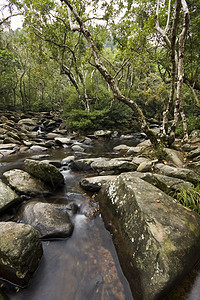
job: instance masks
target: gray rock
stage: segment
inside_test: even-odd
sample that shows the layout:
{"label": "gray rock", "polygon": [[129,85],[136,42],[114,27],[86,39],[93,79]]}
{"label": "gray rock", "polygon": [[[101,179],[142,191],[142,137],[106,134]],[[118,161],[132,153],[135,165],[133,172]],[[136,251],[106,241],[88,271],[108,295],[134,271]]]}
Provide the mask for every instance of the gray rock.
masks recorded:
{"label": "gray rock", "polygon": [[50,193],[50,189],[40,180],[36,178],[35,178],[28,173],[22,170],[17,169],[13,169],[13,170],[8,171],[3,174],[6,178],[11,186],[17,191],[21,193],[30,195],[45,194]]}
{"label": "gray rock", "polygon": [[94,132],[94,136],[99,138],[100,137],[110,137],[112,133],[110,130],[99,130]]}
{"label": "gray rock", "polygon": [[56,188],[56,187],[64,184],[64,178],[61,172],[54,166],[47,163],[42,162],[34,160],[28,159],[26,159],[25,162],[25,167],[28,172],[29,173],[35,177],[38,178],[54,188]]}
{"label": "gray rock", "polygon": [[63,160],[62,158],[61,164],[63,165],[67,165],[75,160],[75,156],[69,156],[65,157]]}
{"label": "gray rock", "polygon": [[39,152],[43,152],[48,150],[48,148],[37,145],[34,145],[30,147],[29,152],[33,152],[34,153]]}
{"label": "gray rock", "polygon": [[138,172],[147,172],[152,171],[152,168],[154,164],[154,161],[146,160],[142,162],[141,162],[137,169]]}
{"label": "gray rock", "polygon": [[156,299],[164,299],[165,295],[177,284],[182,277],[190,271],[199,258],[200,254],[200,216],[193,212],[188,211],[166,194],[150,184],[129,174],[121,174],[101,189],[99,195],[101,214],[107,227],[111,229],[118,255],[126,276],[133,290],[137,299],[151,300]]}
{"label": "gray rock", "polygon": [[18,202],[19,200],[19,196],[9,187],[0,180],[0,213],[6,209],[10,206]]}
{"label": "gray rock", "polygon": [[193,162],[199,162],[200,160],[200,155],[196,157],[193,159]]}
{"label": "gray rock", "polygon": [[194,158],[200,155],[200,148],[196,148],[198,149],[193,150],[188,153],[188,158],[192,159],[193,158]]}
{"label": "gray rock", "polygon": [[3,158],[15,153],[16,153],[16,149],[12,149],[14,150],[0,150],[0,158]]}
{"label": "gray rock", "polygon": [[57,137],[56,136],[55,141],[57,144],[61,144],[62,145],[63,144],[70,145],[74,142],[70,139],[72,138]]}
{"label": "gray rock", "polygon": [[130,148],[131,147],[123,144],[122,144],[120,145],[119,145],[113,148],[113,151],[117,152],[126,153]]}
{"label": "gray rock", "polygon": [[91,158],[77,159],[72,162],[71,167],[71,168],[81,171],[92,171],[93,169],[91,168],[91,164],[94,162],[100,161],[105,159],[109,160],[109,158],[104,158],[100,157],[98,158]]}
{"label": "gray rock", "polygon": [[127,150],[127,155],[138,155],[144,148],[145,147],[141,147],[137,146],[138,147],[130,147],[128,151]]}
{"label": "gray rock", "polygon": [[192,170],[184,168],[177,168],[159,163],[155,165],[155,170],[160,174],[185,180],[195,184],[198,184],[200,181],[200,175],[199,175],[195,172]]}
{"label": "gray rock", "polygon": [[150,172],[144,173],[139,172],[136,172],[129,174],[132,176],[135,176],[140,178],[153,185],[160,189],[166,193],[170,193],[171,191],[173,192],[177,190],[181,190],[183,187],[185,190],[189,190],[193,188],[194,187],[192,183],[185,181],[181,179],[171,177],[159,174],[153,173],[148,173]]}
{"label": "gray rock", "polygon": [[182,150],[185,152],[189,152],[198,148],[198,146],[193,145],[189,144],[185,144],[182,146]]}
{"label": "gray rock", "polygon": [[74,145],[70,148],[75,152],[83,152],[86,150],[84,148],[79,145]]}
{"label": "gray rock", "polygon": [[0,277],[21,286],[26,286],[31,276],[38,266],[40,260],[43,252],[41,243],[39,239],[38,234],[34,229],[34,228],[28,225],[11,222],[0,222]]}
{"label": "gray rock", "polygon": [[110,175],[119,174],[123,172],[132,171],[137,169],[137,165],[130,161],[126,159],[121,158],[119,159],[116,158],[112,159],[104,159],[103,157],[103,159],[96,161],[92,162],[91,164],[91,168],[96,171],[101,175]]}
{"label": "gray rock", "polygon": [[166,154],[167,155],[167,159],[177,166],[180,167],[184,166],[183,165],[184,160],[184,156],[182,152],[174,150],[175,149],[164,148],[163,150]]}
{"label": "gray rock", "polygon": [[190,133],[189,138],[193,139],[194,138],[200,138],[200,130],[194,130]]}
{"label": "gray rock", "polygon": [[185,167],[194,171],[200,175],[200,161],[195,162],[188,163],[183,167]]}
{"label": "gray rock", "polygon": [[98,192],[104,184],[111,180],[115,178],[117,176],[99,176],[95,177],[83,178],[80,183],[81,187],[86,190],[88,190],[94,192]]}
{"label": "gray rock", "polygon": [[25,118],[27,119],[22,119],[18,121],[18,124],[20,125],[27,124],[25,125],[37,126],[37,121],[35,119]]}
{"label": "gray rock", "polygon": [[0,151],[3,150],[12,150],[17,146],[15,142],[14,144],[12,143],[10,144],[1,144],[0,147]]}
{"label": "gray rock", "polygon": [[71,221],[68,214],[68,206],[60,204],[45,203],[34,201],[32,201],[25,204],[22,208],[20,212],[20,222],[28,224],[34,227],[38,232],[40,238],[61,238],[68,237],[72,234],[73,230],[73,225]]}

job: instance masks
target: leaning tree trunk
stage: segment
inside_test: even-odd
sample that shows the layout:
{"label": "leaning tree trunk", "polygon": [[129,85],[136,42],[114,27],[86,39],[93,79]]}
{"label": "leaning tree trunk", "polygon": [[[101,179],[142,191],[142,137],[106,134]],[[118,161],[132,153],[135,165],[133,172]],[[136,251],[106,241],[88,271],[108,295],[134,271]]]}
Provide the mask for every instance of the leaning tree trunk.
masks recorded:
{"label": "leaning tree trunk", "polygon": [[[158,145],[158,141],[155,135],[152,130],[150,130],[142,111],[139,107],[133,100],[126,97],[121,93],[114,79],[104,66],[101,61],[97,50],[90,33],[87,27],[84,23],[74,7],[69,0],[61,0],[61,2],[65,2],[68,7],[69,18],[71,30],[76,31],[81,31],[87,41],[90,48],[91,53],[94,59],[95,65],[95,66],[104,78],[109,85],[113,93],[114,97],[125,104],[131,108],[134,113],[138,118],[138,121],[142,130],[143,131],[144,131],[147,136],[151,141],[154,146],[157,147]],[[71,12],[73,14],[78,24],[73,24],[71,16]]]}

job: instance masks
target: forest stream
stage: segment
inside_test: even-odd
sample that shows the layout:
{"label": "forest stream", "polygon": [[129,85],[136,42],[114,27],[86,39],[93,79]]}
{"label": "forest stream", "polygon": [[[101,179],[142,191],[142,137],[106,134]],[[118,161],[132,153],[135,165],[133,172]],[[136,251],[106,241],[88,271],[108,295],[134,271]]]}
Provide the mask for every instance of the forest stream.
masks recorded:
{"label": "forest stream", "polygon": [[[38,268],[34,274],[26,288],[22,288],[11,285],[10,283],[1,281],[5,295],[5,299],[16,300],[40,300],[44,299],[53,300],[96,300],[100,299],[105,300],[117,299],[130,300],[133,298],[129,285],[121,269],[120,265],[110,233],[105,228],[102,219],[100,215],[92,216],[95,210],[91,201],[92,195],[85,193],[79,186],[80,179],[91,175],[82,172],[74,171],[67,167],[63,167],[61,171],[65,179],[65,186],[50,196],[36,199],[38,200],[54,203],[68,203],[70,199],[78,205],[79,209],[77,213],[73,218],[74,228],[71,238],[42,241],[44,253]],[[111,156],[113,147],[117,144],[117,141],[109,141],[109,143],[101,141],[94,143],[94,147],[88,147],[87,151],[90,156]],[[171,295],[168,299],[184,299],[195,300],[200,299],[200,280],[199,269],[197,269],[195,275],[186,284],[190,281],[190,296],[181,296]],[[22,154],[20,155],[7,158],[0,163],[0,179],[5,171],[15,168],[22,168],[23,162],[27,155]],[[51,160],[60,160],[68,155],[73,155],[68,148],[59,148],[49,152]]]}

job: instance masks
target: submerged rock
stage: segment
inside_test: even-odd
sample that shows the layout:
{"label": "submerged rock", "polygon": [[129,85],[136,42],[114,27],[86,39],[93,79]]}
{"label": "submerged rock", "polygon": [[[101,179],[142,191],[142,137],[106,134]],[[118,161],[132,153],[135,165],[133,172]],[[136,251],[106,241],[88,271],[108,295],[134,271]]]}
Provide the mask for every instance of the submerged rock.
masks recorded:
{"label": "submerged rock", "polygon": [[37,268],[43,252],[42,250],[42,246],[37,233],[32,226],[10,222],[0,222],[0,277],[11,282],[21,286],[26,286],[32,274]]}
{"label": "submerged rock", "polygon": [[144,181],[129,174],[122,174],[102,188],[99,194],[101,213],[107,227],[111,228],[114,240],[123,269],[136,299],[150,300],[157,299],[162,299],[193,266],[199,258],[200,254],[200,217],[196,213],[188,211],[178,204],[170,197],[155,187]]}
{"label": "submerged rock", "polygon": [[18,202],[19,200],[19,196],[9,187],[0,180],[0,213],[4,210],[8,208],[10,206]]}
{"label": "submerged rock", "polygon": [[54,188],[56,188],[56,187],[64,184],[64,178],[61,172],[54,166],[50,164],[43,162],[33,160],[29,159],[26,159],[25,162],[25,167],[28,172],[35,177],[40,179],[46,183]]}
{"label": "submerged rock", "polygon": [[17,169],[13,169],[13,170],[8,171],[3,174],[6,178],[11,186],[16,190],[21,193],[32,195],[41,194],[50,193],[50,189],[40,180],[36,178],[35,178],[28,173],[22,170]]}
{"label": "submerged rock", "polygon": [[73,208],[66,205],[58,204],[45,203],[34,201],[32,201],[25,204],[22,208],[20,212],[21,217],[20,218],[20,222],[28,224],[34,227],[38,232],[40,238],[60,238],[69,237],[72,233],[73,229],[73,225],[69,218],[68,211]]}

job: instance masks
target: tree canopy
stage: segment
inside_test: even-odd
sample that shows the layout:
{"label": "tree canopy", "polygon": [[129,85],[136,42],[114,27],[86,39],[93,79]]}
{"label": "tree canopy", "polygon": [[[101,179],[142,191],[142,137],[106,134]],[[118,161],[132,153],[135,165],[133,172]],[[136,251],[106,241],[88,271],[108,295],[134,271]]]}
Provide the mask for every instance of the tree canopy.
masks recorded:
{"label": "tree canopy", "polygon": [[[78,1],[26,0],[6,0],[1,7],[0,28],[0,109],[27,110],[39,111],[44,110],[50,110],[62,112],[68,119],[68,126],[73,130],[82,130],[89,131],[96,127],[124,130],[138,130],[139,126],[156,144],[157,139],[149,128],[148,119],[153,118],[162,123],[162,130],[161,139],[169,144],[175,140],[175,131],[181,121],[184,126],[183,137],[187,139],[188,135],[188,128],[187,123],[192,115],[198,119],[199,113],[200,79],[198,62],[199,58],[199,44],[200,40],[199,25],[200,20],[199,15],[200,1],[187,2],[183,0],[153,1],[140,0],[136,1],[124,0],[113,1],[93,0]],[[10,22],[11,18],[19,14],[23,15],[24,20],[23,27],[13,31]]]}

